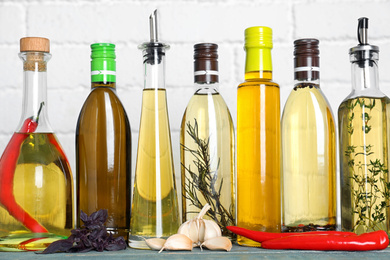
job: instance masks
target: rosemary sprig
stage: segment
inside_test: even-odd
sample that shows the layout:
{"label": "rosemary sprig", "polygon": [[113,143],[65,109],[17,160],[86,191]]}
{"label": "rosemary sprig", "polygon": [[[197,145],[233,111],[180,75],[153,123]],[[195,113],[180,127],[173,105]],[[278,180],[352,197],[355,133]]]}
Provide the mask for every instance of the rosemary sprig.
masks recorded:
{"label": "rosemary sprig", "polygon": [[[221,227],[223,236],[229,234],[225,226],[234,225],[233,209],[231,204],[229,208],[227,208],[221,203],[221,194],[224,183],[222,178],[218,181],[220,162],[220,158],[218,158],[218,162],[216,168],[212,169],[211,164],[212,160],[209,153],[209,137],[205,139],[200,139],[198,131],[198,124],[195,118],[193,127],[189,122],[186,123],[187,129],[187,133],[195,143],[197,148],[193,149],[181,144],[183,151],[189,153],[193,156],[192,164],[197,168],[192,170],[191,165],[186,166],[182,161],[181,165],[186,170],[185,179],[183,183],[183,199],[187,199],[197,208],[201,210],[204,205],[201,201],[204,201],[212,207],[206,214],[217,223]],[[188,213],[198,213],[189,211]]]}

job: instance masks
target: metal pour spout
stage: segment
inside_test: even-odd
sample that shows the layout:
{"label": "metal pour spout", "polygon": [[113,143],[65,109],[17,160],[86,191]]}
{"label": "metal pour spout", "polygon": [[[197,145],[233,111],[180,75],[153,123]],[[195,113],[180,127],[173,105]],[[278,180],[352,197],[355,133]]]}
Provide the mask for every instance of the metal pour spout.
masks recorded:
{"label": "metal pour spout", "polygon": [[359,17],[358,24],[358,40],[360,45],[367,45],[368,43],[368,18],[364,17],[360,18]]}
{"label": "metal pour spout", "polygon": [[149,19],[150,27],[150,42],[158,42],[158,32],[157,15],[157,9],[150,15]]}

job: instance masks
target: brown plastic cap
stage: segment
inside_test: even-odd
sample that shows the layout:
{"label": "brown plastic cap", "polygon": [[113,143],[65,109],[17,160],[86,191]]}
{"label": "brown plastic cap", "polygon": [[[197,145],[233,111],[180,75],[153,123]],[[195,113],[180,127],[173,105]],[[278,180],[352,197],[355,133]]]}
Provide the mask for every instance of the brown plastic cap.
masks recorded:
{"label": "brown plastic cap", "polygon": [[195,74],[194,78],[194,82],[201,83],[210,83],[219,81],[218,70],[218,51],[217,53],[218,46],[217,44],[209,43],[201,43],[194,45],[194,72],[202,72],[198,75]]}
{"label": "brown plastic cap", "polygon": [[43,52],[50,53],[50,43],[49,39],[40,37],[26,37],[20,39],[20,52]]}

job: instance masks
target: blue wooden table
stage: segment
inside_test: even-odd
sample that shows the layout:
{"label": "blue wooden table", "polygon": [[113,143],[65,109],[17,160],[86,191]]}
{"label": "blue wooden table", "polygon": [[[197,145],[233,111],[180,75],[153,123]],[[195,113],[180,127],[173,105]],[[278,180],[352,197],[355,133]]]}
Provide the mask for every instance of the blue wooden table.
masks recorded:
{"label": "blue wooden table", "polygon": [[50,259],[136,259],[140,260],[147,259],[168,259],[172,260],[181,259],[191,260],[192,259],[199,259],[203,260],[210,259],[241,259],[245,260],[262,258],[271,259],[313,259],[317,260],[322,259],[372,259],[376,260],[381,259],[390,259],[390,248],[381,251],[349,252],[335,251],[331,252],[319,251],[278,250],[269,250],[258,248],[241,247],[235,244],[230,252],[204,250],[202,253],[199,248],[195,248],[192,252],[182,251],[165,251],[159,254],[157,251],[145,250],[138,250],[129,248],[125,250],[114,252],[106,252],[100,253],[96,252],[80,253],[76,253],[70,254],[60,253],[48,255],[39,255],[32,252],[15,252],[17,253],[0,252],[0,259],[18,259],[22,260],[33,259],[39,259],[43,260]]}

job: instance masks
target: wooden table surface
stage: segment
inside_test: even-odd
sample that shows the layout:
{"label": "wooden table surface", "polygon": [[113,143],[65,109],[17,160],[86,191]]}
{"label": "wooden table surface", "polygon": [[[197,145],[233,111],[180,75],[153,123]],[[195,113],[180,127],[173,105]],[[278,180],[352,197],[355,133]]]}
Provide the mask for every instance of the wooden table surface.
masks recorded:
{"label": "wooden table surface", "polygon": [[172,260],[181,259],[189,260],[194,259],[199,259],[203,260],[210,259],[240,259],[244,260],[264,258],[269,259],[313,259],[317,260],[322,259],[370,259],[374,260],[381,259],[390,259],[390,249],[378,251],[354,252],[332,251],[310,251],[288,250],[269,250],[258,248],[245,247],[234,245],[230,252],[204,250],[203,253],[199,248],[195,248],[192,252],[182,251],[165,251],[159,254],[157,251],[145,250],[138,250],[129,248],[125,250],[113,252],[106,252],[100,253],[95,251],[86,253],[75,253],[69,254],[61,253],[46,255],[41,255],[30,252],[0,252],[0,259],[18,259],[22,260],[29,259],[116,259],[168,259]]}

